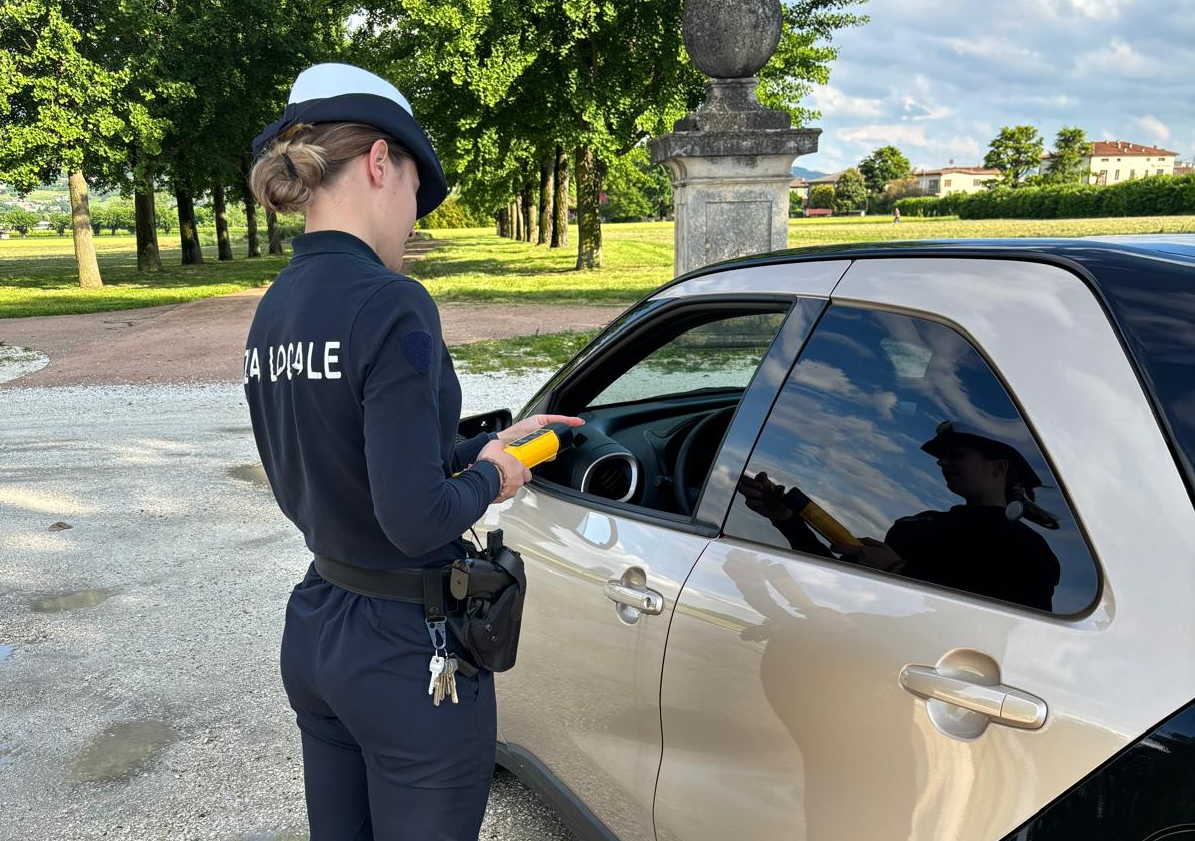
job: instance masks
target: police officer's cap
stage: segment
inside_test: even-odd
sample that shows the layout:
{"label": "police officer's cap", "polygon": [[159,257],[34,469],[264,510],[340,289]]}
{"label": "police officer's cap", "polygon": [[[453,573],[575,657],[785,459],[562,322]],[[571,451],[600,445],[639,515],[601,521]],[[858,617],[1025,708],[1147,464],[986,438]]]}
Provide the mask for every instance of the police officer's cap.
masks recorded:
{"label": "police officer's cap", "polygon": [[937,426],[934,437],[922,445],[921,449],[936,458],[941,458],[953,444],[963,444],[977,449],[988,457],[1005,458],[1015,465],[1023,487],[1028,490],[1042,486],[1042,482],[1023,455],[1012,445],[984,434],[981,430],[952,421],[944,421]]}
{"label": "police officer's cap", "polygon": [[447,195],[448,189],[441,165],[430,141],[415,119],[409,102],[397,88],[377,75],[358,67],[337,63],[316,64],[300,73],[293,85],[281,119],[269,125],[252,143],[254,157],[269,143],[296,123],[323,123],[358,122],[373,126],[391,135],[409,150],[414,159],[420,182],[417,198],[417,217],[423,217],[440,205]]}

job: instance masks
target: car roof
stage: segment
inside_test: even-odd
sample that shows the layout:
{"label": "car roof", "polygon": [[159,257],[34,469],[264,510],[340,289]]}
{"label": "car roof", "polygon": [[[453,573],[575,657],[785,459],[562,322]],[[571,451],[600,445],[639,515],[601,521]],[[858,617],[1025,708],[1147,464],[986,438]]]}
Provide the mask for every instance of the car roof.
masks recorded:
{"label": "car roof", "polygon": [[838,244],[791,249],[745,257],[708,266],[677,279],[674,283],[705,274],[760,265],[830,259],[925,258],[999,258],[1051,263],[1069,269],[1083,279],[1102,303],[1118,331],[1146,391],[1192,497],[1195,502],[1195,234],[1158,234],[1150,235],[1036,239],[1028,238],[929,240]]}
{"label": "car roof", "polygon": [[1153,234],[1149,235],[1105,236],[1074,238],[999,238],[908,240],[845,243],[798,247],[742,257],[706,266],[684,276],[691,277],[722,270],[760,264],[818,259],[832,259],[878,257],[949,256],[1033,256],[1052,257],[1082,265],[1121,255],[1130,259],[1135,256],[1173,258],[1195,265],[1195,234]]}

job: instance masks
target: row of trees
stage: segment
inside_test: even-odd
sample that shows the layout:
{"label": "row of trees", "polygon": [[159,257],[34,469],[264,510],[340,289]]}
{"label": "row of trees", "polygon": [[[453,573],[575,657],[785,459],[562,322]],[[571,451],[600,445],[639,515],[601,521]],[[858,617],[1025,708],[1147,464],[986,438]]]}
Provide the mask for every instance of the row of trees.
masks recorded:
{"label": "row of trees", "polygon": [[984,167],[1001,170],[996,183],[1006,187],[1076,184],[1087,183],[1089,172],[1084,168],[1083,159],[1091,154],[1092,144],[1088,141],[1084,129],[1077,127],[1063,127],[1056,134],[1048,165],[1041,172],[1045,147],[1044,139],[1033,125],[1003,126],[997,137],[992,140],[984,160]]}
{"label": "row of trees", "polygon": [[[1084,166],[1084,158],[1090,156],[1092,146],[1081,127],[1063,127],[1056,134],[1046,165],[1043,169],[1044,139],[1035,127],[1028,125],[1003,127],[990,144],[983,163],[986,168],[999,170],[1000,174],[989,182],[988,187],[1020,188],[1087,184],[1089,173]],[[839,213],[866,208],[889,208],[899,205],[904,213],[926,206],[918,203],[901,204],[903,200],[918,197],[922,192],[912,174],[910,161],[899,148],[889,145],[875,150],[858,163],[858,167],[845,170],[836,185],[817,185],[810,190],[807,206],[815,208],[832,208]]]}
{"label": "row of trees", "polygon": [[[44,221],[48,227],[62,237],[72,226],[72,214],[60,212],[44,214],[19,208],[13,208],[0,213],[0,229],[15,232],[24,237]],[[136,232],[136,217],[133,202],[121,201],[90,208],[88,215],[92,233],[97,235],[103,231],[113,234],[121,230],[131,233]],[[158,215],[156,221],[158,230],[169,234],[173,228],[168,216]],[[196,208],[197,225],[204,225],[204,208]],[[207,216],[210,224],[212,216],[211,210],[207,208]]]}
{"label": "row of trees", "polygon": [[1195,212],[1195,175],[1175,176],[1157,175],[1106,185],[1068,183],[1013,187],[1000,186],[973,194],[955,193],[940,197],[918,197],[898,201],[902,214],[912,216],[958,216],[965,219],[1041,219],[1188,214]]}
{"label": "row of trees", "polygon": [[[559,246],[566,244],[567,195],[576,193],[579,222],[578,269],[602,265],[600,201],[608,177],[637,177],[621,160],[700,102],[704,80],[684,55],[681,33],[684,0],[527,0],[517,4],[492,0],[238,0],[236,4],[206,0],[0,0],[0,178],[25,193],[65,172],[69,178],[73,229],[81,285],[101,284],[91,239],[88,187],[116,189],[133,198],[140,270],[159,269],[155,189],[165,189],[174,197],[184,262],[201,262],[194,207],[199,196],[209,195],[216,222],[220,259],[232,259],[226,208],[233,201],[245,204],[250,257],[260,253],[256,208],[245,186],[250,142],[257,132],[281,112],[290,83],[301,69],[317,61],[340,60],[360,64],[390,79],[409,96],[469,214],[496,218],[502,233]],[[798,104],[813,83],[825,83],[836,51],[829,43],[834,31],[865,21],[853,10],[865,0],[785,0],[783,39],[772,61],[761,73],[761,99],[791,112],[798,124],[813,115]],[[623,207],[616,213],[639,213],[644,207]]]}
{"label": "row of trees", "polygon": [[280,112],[290,82],[299,70],[312,62],[344,56],[344,21],[353,4],[310,0],[238,0],[236,4],[181,0],[0,0],[0,178],[25,194],[67,172],[71,204],[71,220],[80,285],[102,286],[91,238],[95,227],[88,201],[89,188],[115,189],[132,198],[140,271],[160,270],[155,189],[163,188],[174,196],[184,263],[202,262],[194,208],[197,197],[210,193],[221,260],[233,257],[226,219],[228,201],[243,202],[248,220],[249,255],[260,255],[255,204],[244,185],[251,137]]}
{"label": "row of trees", "polygon": [[[638,0],[622,4],[601,0],[528,0],[516,4],[485,0],[381,0],[367,10],[365,23],[352,33],[352,53],[414,95],[417,116],[433,136],[450,177],[467,205],[496,214],[500,234],[560,247],[566,243],[567,196],[575,192],[578,219],[577,268],[596,268],[603,263],[600,199],[611,179],[638,177],[622,160],[651,136],[670,130],[673,122],[700,102],[705,80],[686,57],[682,40],[683,0]],[[828,42],[835,31],[866,20],[852,10],[864,0],[785,0],[783,37],[772,61],[760,72],[762,101],[790,111],[798,125],[813,115],[798,104],[814,83],[825,83],[836,51]],[[653,208],[648,204],[610,208],[611,216],[636,217]]]}

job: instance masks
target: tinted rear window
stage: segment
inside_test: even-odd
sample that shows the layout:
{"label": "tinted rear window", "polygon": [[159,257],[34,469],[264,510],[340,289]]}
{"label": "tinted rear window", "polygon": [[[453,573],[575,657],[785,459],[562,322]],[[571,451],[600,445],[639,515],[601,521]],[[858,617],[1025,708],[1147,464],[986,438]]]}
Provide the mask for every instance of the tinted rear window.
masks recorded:
{"label": "tinted rear window", "polygon": [[1169,428],[1176,451],[1190,488],[1195,492],[1195,264],[1180,261],[1150,260],[1128,266],[1112,256],[1104,260],[1091,261],[1088,265],[1099,277],[1099,284],[1135,358],[1143,378],[1153,394],[1160,414]]}

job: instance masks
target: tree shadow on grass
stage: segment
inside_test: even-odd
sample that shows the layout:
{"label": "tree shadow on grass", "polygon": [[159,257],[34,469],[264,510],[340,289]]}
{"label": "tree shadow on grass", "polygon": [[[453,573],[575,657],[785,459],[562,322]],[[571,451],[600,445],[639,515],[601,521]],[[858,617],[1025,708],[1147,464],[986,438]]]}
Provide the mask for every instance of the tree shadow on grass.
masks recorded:
{"label": "tree shadow on grass", "polygon": [[489,276],[566,276],[572,274],[583,278],[583,273],[577,272],[572,266],[560,268],[535,265],[521,265],[497,258],[461,259],[442,258],[434,260],[421,260],[416,273],[420,279],[439,279],[465,274],[477,274]]}

